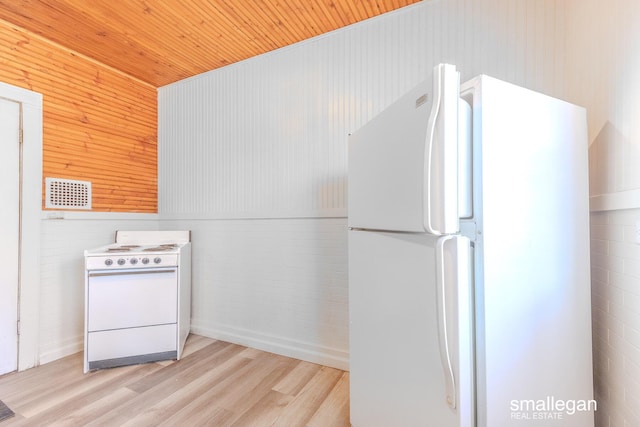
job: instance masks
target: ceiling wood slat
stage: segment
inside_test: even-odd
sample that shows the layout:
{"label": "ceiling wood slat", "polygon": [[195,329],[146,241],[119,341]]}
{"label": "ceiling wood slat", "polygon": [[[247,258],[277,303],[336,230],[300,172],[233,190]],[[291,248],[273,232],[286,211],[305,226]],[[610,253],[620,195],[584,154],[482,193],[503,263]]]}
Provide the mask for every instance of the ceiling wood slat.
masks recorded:
{"label": "ceiling wood slat", "polygon": [[420,1],[416,0],[258,0],[250,2],[243,0],[200,0],[186,1],[164,0],[0,0],[0,19],[29,31],[153,86],[158,87],[292,44]]}

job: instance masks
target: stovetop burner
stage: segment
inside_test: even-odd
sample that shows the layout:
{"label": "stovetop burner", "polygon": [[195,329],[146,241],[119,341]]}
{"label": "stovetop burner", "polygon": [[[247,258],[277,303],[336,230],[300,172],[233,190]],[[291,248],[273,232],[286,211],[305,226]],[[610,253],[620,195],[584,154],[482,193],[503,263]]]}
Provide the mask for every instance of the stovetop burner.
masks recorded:
{"label": "stovetop burner", "polygon": [[106,252],[110,253],[119,252],[128,252],[132,250],[141,247],[138,245],[122,245],[118,246],[115,246],[106,248]]}
{"label": "stovetop burner", "polygon": [[168,251],[172,250],[178,246],[177,244],[160,244],[162,245],[142,249],[143,252],[161,252]]}

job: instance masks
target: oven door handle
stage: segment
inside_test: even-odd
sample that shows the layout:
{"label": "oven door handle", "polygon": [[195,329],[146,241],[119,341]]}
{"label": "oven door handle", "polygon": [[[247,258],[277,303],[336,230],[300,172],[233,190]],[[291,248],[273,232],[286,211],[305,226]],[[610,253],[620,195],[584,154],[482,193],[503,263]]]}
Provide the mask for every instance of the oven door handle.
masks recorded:
{"label": "oven door handle", "polygon": [[132,270],[107,271],[103,271],[89,272],[88,275],[90,277],[105,277],[112,276],[135,275],[160,274],[173,273],[177,272],[177,268],[172,268],[168,269],[160,269],[138,270],[130,271]]}

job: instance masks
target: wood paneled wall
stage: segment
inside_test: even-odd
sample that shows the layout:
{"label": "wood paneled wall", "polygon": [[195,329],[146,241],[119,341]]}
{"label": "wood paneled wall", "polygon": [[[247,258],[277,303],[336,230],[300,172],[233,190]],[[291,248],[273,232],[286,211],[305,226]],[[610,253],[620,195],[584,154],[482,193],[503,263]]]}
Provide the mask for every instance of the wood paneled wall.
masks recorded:
{"label": "wood paneled wall", "polygon": [[92,182],[92,210],[100,211],[157,213],[157,96],[155,87],[134,79],[8,23],[0,20],[0,81],[43,93],[43,177],[86,180]]}

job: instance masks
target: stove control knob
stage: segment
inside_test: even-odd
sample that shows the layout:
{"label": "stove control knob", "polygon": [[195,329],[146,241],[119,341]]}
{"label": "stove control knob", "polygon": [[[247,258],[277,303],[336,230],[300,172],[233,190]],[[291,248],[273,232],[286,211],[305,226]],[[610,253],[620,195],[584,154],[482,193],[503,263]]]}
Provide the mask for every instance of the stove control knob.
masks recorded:
{"label": "stove control knob", "polygon": [[120,265],[124,265],[126,262],[126,260],[122,258],[120,259],[118,259],[117,264]]}
{"label": "stove control knob", "polygon": [[131,258],[130,260],[130,264],[134,265],[137,264],[138,260],[137,258]]}
{"label": "stove control knob", "polygon": [[144,263],[145,265],[149,263],[149,258],[145,258],[147,257],[143,258],[142,259],[141,261],[143,265]]}
{"label": "stove control knob", "polygon": [[155,257],[157,258],[153,258],[155,259],[153,260],[155,264],[159,264],[162,261],[160,257]]}
{"label": "stove control knob", "polygon": [[111,266],[113,264],[113,260],[111,259],[106,259],[104,262],[105,265],[107,266]]}

